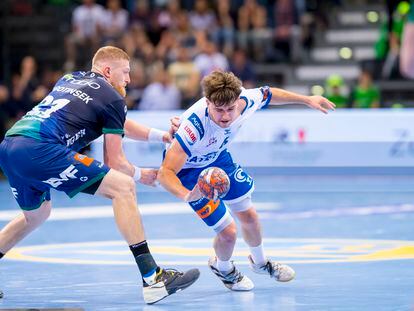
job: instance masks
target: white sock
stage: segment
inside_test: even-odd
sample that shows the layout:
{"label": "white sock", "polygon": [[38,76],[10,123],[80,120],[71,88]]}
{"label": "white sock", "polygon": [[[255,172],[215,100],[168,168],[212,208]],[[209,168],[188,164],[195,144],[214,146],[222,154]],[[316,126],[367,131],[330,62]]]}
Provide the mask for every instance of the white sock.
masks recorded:
{"label": "white sock", "polygon": [[154,269],[154,270],[147,274],[148,275],[143,276],[144,281],[149,285],[153,285],[155,282],[156,277],[157,273],[156,274],[156,269]]}
{"label": "white sock", "polygon": [[217,269],[222,272],[230,272],[232,270],[233,266],[233,265],[229,260],[225,261],[220,260],[217,256]]}
{"label": "white sock", "polygon": [[267,262],[267,258],[266,258],[264,253],[263,244],[261,244],[255,247],[248,247],[250,248],[251,256],[255,264],[262,265],[263,265]]}

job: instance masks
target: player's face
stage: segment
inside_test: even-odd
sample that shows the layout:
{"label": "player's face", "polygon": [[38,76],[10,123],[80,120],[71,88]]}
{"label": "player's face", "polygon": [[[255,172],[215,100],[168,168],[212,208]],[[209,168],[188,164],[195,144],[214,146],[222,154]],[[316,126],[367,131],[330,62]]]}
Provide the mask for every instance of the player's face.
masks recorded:
{"label": "player's face", "polygon": [[119,60],[111,63],[109,67],[110,71],[109,72],[109,77],[108,79],[111,85],[124,97],[126,96],[126,87],[130,82],[130,74],[129,76],[130,70],[129,61],[125,60]]}
{"label": "player's face", "polygon": [[208,108],[209,114],[212,120],[218,125],[223,128],[225,128],[229,127],[236,118],[240,115],[239,104],[240,100],[239,99],[228,105],[221,106],[217,106],[213,103],[208,100],[207,101]]}

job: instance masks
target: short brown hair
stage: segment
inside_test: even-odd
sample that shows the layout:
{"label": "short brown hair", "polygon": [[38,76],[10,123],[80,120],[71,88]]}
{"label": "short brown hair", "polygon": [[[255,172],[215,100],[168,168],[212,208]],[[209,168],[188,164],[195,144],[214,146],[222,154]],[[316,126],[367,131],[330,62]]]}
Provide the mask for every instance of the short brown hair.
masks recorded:
{"label": "short brown hair", "polygon": [[95,66],[98,62],[102,61],[119,60],[125,60],[129,61],[130,59],[127,53],[121,49],[113,46],[105,46],[98,49],[98,50],[95,54],[92,60],[92,66]]}
{"label": "short brown hair", "polygon": [[233,73],[216,70],[204,77],[201,83],[202,85],[204,96],[216,106],[224,106],[232,103],[237,100],[241,92],[242,82]]}

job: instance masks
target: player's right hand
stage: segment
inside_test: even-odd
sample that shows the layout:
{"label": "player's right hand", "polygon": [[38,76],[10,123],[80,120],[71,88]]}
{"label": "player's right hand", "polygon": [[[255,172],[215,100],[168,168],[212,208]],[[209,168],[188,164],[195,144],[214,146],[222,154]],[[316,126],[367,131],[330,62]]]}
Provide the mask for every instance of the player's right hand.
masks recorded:
{"label": "player's right hand", "polygon": [[196,184],[194,188],[185,196],[184,201],[186,202],[190,202],[197,201],[203,197],[202,193],[201,193],[197,184]]}
{"label": "player's right hand", "polygon": [[146,168],[141,168],[141,177],[139,180],[139,182],[145,185],[156,187],[157,177],[158,169]]}

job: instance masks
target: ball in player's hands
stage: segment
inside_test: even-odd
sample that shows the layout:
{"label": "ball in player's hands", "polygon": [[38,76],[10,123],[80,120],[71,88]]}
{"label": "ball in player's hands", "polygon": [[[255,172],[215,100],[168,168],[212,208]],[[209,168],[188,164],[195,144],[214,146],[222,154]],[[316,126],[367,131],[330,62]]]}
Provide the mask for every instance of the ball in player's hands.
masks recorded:
{"label": "ball in player's hands", "polygon": [[227,193],[230,187],[230,180],[227,174],[221,169],[217,167],[210,167],[203,170],[200,174],[197,182],[199,189],[203,196],[209,199],[215,200],[218,198],[224,197]]}

